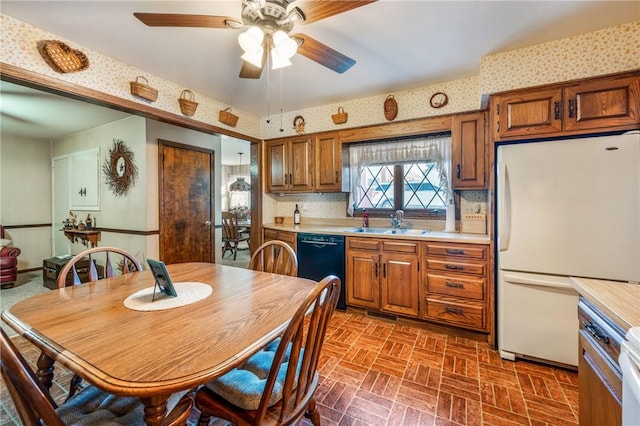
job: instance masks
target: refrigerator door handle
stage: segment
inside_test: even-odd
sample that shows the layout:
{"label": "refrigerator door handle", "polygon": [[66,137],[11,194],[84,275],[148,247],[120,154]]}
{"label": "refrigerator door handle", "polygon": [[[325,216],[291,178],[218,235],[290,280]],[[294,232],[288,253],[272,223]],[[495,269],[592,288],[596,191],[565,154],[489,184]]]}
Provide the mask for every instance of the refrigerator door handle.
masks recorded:
{"label": "refrigerator door handle", "polygon": [[500,161],[498,167],[498,218],[499,222],[498,227],[498,247],[499,251],[505,251],[509,248],[511,225],[511,202],[510,185],[508,172],[508,168],[504,162]]}
{"label": "refrigerator door handle", "polygon": [[503,278],[505,282],[512,284],[526,285],[530,286],[547,287],[569,291],[573,293],[576,291],[566,278],[558,278],[550,276],[543,277],[511,272],[503,272]]}

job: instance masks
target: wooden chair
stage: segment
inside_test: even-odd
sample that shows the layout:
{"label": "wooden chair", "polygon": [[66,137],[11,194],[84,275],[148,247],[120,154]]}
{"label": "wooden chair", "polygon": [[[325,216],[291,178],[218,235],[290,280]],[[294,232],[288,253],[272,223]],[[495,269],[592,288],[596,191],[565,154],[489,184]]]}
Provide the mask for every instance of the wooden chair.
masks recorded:
{"label": "wooden chair", "polygon": [[233,259],[236,260],[238,247],[239,243],[245,241],[249,242],[250,236],[242,233],[240,231],[237,218],[235,214],[230,212],[222,212],[222,258],[228,250],[233,253]]}
{"label": "wooden chair", "polygon": [[203,386],[196,392],[195,403],[201,414],[199,425],[207,425],[212,416],[226,420],[240,426],[249,425],[270,425],[293,424],[307,413],[315,426],[321,424],[314,394],[318,384],[317,367],[328,324],[337,304],[340,286],[340,279],[331,275],[323,279],[300,306],[280,339],[255,354],[242,366]]}
{"label": "wooden chair", "polygon": [[[116,276],[119,273],[126,274],[130,272],[142,271],[142,267],[139,261],[131,254],[121,249],[113,247],[95,247],[86,250],[76,255],[65,264],[57,279],[57,284],[58,288],[64,288],[66,284],[67,276],[69,272],[73,272],[73,285],[77,285],[81,284],[77,266],[78,262],[89,258],[88,281],[95,281],[101,278],[108,278]],[[98,260],[104,260],[104,277],[99,277],[98,271],[96,264]],[[99,253],[104,253],[104,259],[98,259],[101,255],[95,256]]]}
{"label": "wooden chair", "polygon": [[[72,399],[58,407],[38,379],[5,331],[0,328],[0,370],[9,394],[24,425],[30,426],[44,424],[51,426],[94,424],[144,425],[144,407],[137,397],[116,397],[101,391],[93,386],[87,386]],[[176,394],[167,402],[168,415],[162,422],[163,426],[185,425],[193,406],[193,400],[186,392],[184,395]]]}
{"label": "wooden chair", "polygon": [[[124,274],[137,271],[142,271],[142,267],[139,261],[131,254],[124,250],[113,247],[94,247],[81,252],[68,261],[62,269],[57,279],[57,287],[62,288],[66,287],[67,275],[73,273],[73,285],[77,285],[81,284],[81,279],[79,275],[77,266],[80,261],[85,261],[87,257],[89,259],[87,275],[89,281],[95,281],[101,278],[109,278],[115,276],[120,272]],[[73,397],[80,386],[83,379],[75,374],[71,380],[67,401]],[[98,270],[96,265],[97,261],[104,262],[104,277],[99,277]]]}
{"label": "wooden chair", "polygon": [[254,252],[249,263],[249,269],[280,274],[284,275],[297,276],[298,263],[296,254],[290,245],[282,241],[276,240],[272,240],[264,243]]}

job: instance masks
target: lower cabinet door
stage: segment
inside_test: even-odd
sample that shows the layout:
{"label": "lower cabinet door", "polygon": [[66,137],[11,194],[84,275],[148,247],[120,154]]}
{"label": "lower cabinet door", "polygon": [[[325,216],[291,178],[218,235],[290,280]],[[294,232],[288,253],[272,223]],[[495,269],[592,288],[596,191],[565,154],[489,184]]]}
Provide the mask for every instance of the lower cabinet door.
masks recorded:
{"label": "lower cabinet door", "polygon": [[382,267],[381,276],[381,303],[380,308],[384,311],[415,317],[419,317],[419,296],[418,298],[419,284],[418,255],[394,255],[381,255],[381,262]]}
{"label": "lower cabinet door", "polygon": [[363,307],[375,308],[379,308],[379,288],[378,283],[379,269],[378,265],[379,257],[378,253],[366,253],[350,251],[347,257],[346,285],[347,297],[347,304]]}

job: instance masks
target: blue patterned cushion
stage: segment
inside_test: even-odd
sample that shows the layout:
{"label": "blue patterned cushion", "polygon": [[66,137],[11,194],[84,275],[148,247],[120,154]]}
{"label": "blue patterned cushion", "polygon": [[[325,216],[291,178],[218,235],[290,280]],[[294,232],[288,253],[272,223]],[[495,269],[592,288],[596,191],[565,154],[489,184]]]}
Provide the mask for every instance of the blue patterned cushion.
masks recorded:
{"label": "blue patterned cushion", "polygon": [[[248,410],[257,410],[266,384],[266,379],[273,364],[276,352],[281,339],[277,338],[251,357],[240,367],[205,385],[218,395],[238,407]],[[281,399],[291,348],[291,342],[285,354],[285,361],[280,366],[275,386],[269,403],[270,407]],[[302,349],[298,367],[300,367],[304,351]]]}

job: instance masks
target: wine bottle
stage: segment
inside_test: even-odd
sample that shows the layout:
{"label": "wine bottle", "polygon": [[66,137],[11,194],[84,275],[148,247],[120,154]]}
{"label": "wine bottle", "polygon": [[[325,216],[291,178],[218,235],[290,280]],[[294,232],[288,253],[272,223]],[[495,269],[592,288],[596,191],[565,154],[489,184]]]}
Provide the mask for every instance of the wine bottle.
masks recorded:
{"label": "wine bottle", "polygon": [[294,212],[294,225],[299,225],[300,223],[300,213],[298,208],[298,204],[296,204]]}

